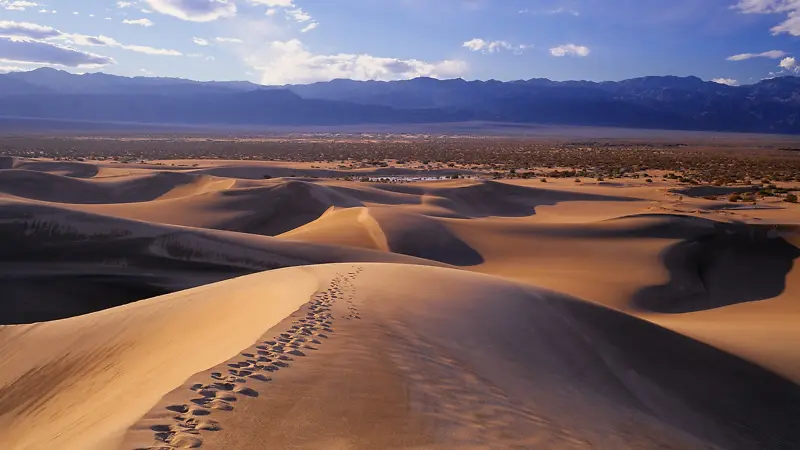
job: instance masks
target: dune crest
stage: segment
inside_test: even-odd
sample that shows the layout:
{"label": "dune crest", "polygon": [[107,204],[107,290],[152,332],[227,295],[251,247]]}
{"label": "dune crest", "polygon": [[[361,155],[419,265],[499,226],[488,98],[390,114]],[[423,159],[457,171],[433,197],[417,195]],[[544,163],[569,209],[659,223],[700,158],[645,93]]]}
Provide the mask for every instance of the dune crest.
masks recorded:
{"label": "dune crest", "polygon": [[[520,177],[419,180],[432,174],[471,176],[477,169],[432,163],[346,161],[305,163],[242,161],[63,161],[0,157],[0,353],[0,449],[121,449],[214,448],[409,448],[793,448],[800,440],[800,355],[790,343],[800,341],[798,208],[787,197],[730,205],[728,187],[687,186],[669,178],[622,177],[618,180]],[[370,181],[389,174],[412,177],[406,180]]]}

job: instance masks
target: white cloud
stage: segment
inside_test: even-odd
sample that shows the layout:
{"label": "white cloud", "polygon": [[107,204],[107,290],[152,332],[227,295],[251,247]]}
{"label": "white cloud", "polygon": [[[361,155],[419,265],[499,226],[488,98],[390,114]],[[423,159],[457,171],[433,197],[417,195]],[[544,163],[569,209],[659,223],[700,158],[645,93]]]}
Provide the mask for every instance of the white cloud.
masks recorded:
{"label": "white cloud", "polygon": [[145,27],[150,27],[154,25],[154,23],[150,20],[146,18],[141,18],[143,19],[134,19],[136,20],[125,19],[121,22],[124,24],[137,25]]}
{"label": "white cloud", "polygon": [[787,33],[793,36],[800,36],[800,12],[796,11],[791,12],[786,20],[780,24],[770,29],[774,35],[775,34]]}
{"label": "white cloud", "polygon": [[787,17],[783,22],[771,28],[771,33],[776,34],[786,33],[795,36],[800,36],[800,0],[741,0],[732,7],[745,14],[775,14],[786,13]]}
{"label": "white cloud", "polygon": [[125,1],[117,1],[116,5],[117,5],[118,8],[126,8],[131,7],[135,5],[135,2]]}
{"label": "white cloud", "polygon": [[234,16],[237,11],[236,5],[230,0],[145,0],[150,6],[154,10],[160,13],[172,16],[183,20],[197,22],[207,22]]}
{"label": "white cloud", "polygon": [[[181,56],[179,51],[167,49],[162,49],[139,45],[123,44],[109,37],[103,36],[91,36],[80,34],[65,33],[54,28],[26,22],[0,21],[0,37],[5,37],[17,41],[27,40],[49,45],[57,45],[42,41],[56,40],[70,45],[99,47],[103,46],[119,48],[130,51],[152,55],[175,56]],[[33,48],[30,44],[28,47]]]}
{"label": "white cloud", "polygon": [[715,83],[722,84],[730,86],[734,86],[738,85],[738,81],[734,79],[728,78],[715,78],[711,80],[711,81]]}
{"label": "white cloud", "polygon": [[760,53],[746,53],[734,55],[727,58],[727,60],[732,61],[739,61],[746,60],[754,58],[763,58],[778,59],[786,56],[788,54],[786,52],[779,50],[773,50]]}
{"label": "white cloud", "polygon": [[216,37],[214,41],[221,43],[240,43],[244,42],[241,39],[237,38],[220,37]]}
{"label": "white cloud", "polygon": [[61,36],[61,32],[51,27],[26,22],[0,21],[0,36],[9,37],[21,37],[35,39],[39,40]]}
{"label": "white cloud", "polygon": [[70,47],[41,41],[15,37],[0,38],[0,59],[15,62],[27,62],[53,64],[71,67],[95,67],[114,63],[112,58],[81,51]]}
{"label": "white cloud", "polygon": [[502,47],[506,47],[509,45],[503,41],[495,41],[489,42],[479,38],[475,38],[465,42],[461,45],[473,51],[487,51],[492,52],[497,50]]}
{"label": "white cloud", "polygon": [[293,39],[288,41],[275,41],[263,46],[254,47],[257,53],[246,56],[245,61],[249,66],[261,73],[261,83],[276,85],[325,81],[337,78],[347,78],[357,80],[390,80],[407,79],[423,76],[448,78],[461,75],[468,69],[464,61],[448,60],[433,63],[416,60],[402,60],[394,58],[377,57],[365,54],[349,54],[321,55],[312,53],[300,40]]}
{"label": "white cloud", "polygon": [[269,7],[276,7],[291,8],[295,6],[292,0],[249,0],[250,3],[258,5],[263,5]]}
{"label": "white cloud", "polygon": [[300,8],[288,10],[287,9],[286,13],[288,17],[298,22],[306,22],[311,20],[312,18],[311,16]]}
{"label": "white cloud", "polygon": [[782,59],[778,66],[784,71],[795,72],[800,72],[800,67],[794,57],[787,57]]}
{"label": "white cloud", "polygon": [[9,0],[0,0],[0,7],[7,10],[16,11],[25,11],[26,8],[39,6],[37,3],[28,1],[20,0],[13,1]]}
{"label": "white cloud", "polygon": [[24,71],[27,70],[18,66],[8,66],[0,65],[0,74],[8,73],[11,72],[15,72]]}
{"label": "white cloud", "polygon": [[787,12],[796,10],[800,8],[800,1],[796,0],[741,0],[732,8],[739,9],[742,13],[749,14],[766,14]]}
{"label": "white cloud", "polygon": [[286,19],[302,24],[311,22],[303,27],[300,31],[305,33],[314,29],[320,24],[314,20],[312,16],[301,8],[296,5],[293,0],[248,0],[251,4],[267,6],[269,8],[264,12],[268,16],[275,16],[282,10]]}
{"label": "white cloud", "polygon": [[550,15],[563,14],[567,14],[575,16],[580,16],[580,12],[576,10],[566,8],[562,7],[558,7],[560,8],[556,8],[549,10],[546,11],[545,14]]}
{"label": "white cloud", "polygon": [[550,49],[551,55],[556,57],[571,56],[585,57],[589,55],[591,51],[588,47],[571,44],[567,44],[551,48]]}
{"label": "white cloud", "polygon": [[508,42],[499,40],[495,41],[488,41],[478,38],[474,38],[474,39],[464,42],[462,46],[472,51],[486,53],[494,53],[503,50],[511,50],[518,54],[522,53],[523,51],[535,47],[532,45],[526,45],[526,44],[515,46],[508,43]]}
{"label": "white cloud", "polygon": [[113,47],[144,54],[160,56],[182,56],[181,52],[175,50],[156,48],[147,46],[121,43],[112,38],[105,36],[91,36],[79,34],[63,34],[64,38],[75,45],[82,46],[102,46]]}
{"label": "white cloud", "polygon": [[209,45],[209,41],[205,39],[196,37],[193,37],[192,41],[197,45],[203,46],[207,46]]}
{"label": "white cloud", "polygon": [[524,8],[519,10],[519,14],[544,15],[551,15],[566,14],[571,15],[576,17],[580,16],[580,12],[576,10],[568,8],[563,7],[559,7],[546,10],[532,10],[528,8]]}

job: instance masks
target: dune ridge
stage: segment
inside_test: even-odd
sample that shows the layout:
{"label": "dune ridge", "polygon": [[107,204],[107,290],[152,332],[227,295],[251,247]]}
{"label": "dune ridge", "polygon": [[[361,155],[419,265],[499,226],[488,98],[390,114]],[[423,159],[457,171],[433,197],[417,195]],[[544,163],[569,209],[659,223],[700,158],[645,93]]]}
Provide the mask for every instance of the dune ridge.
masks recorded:
{"label": "dune ridge", "polygon": [[[61,448],[67,449],[264,448],[433,448],[795,448],[800,439],[794,423],[800,415],[800,355],[790,343],[800,341],[800,276],[794,262],[800,257],[800,208],[775,202],[766,209],[732,209],[703,190],[665,183],[463,179],[401,183],[357,182],[316,176],[352,176],[353,171],[288,163],[220,162],[124,164],[5,158],[0,159],[0,284],[5,294],[0,315],[0,447],[15,449]],[[418,175],[414,170],[392,167],[355,172]]]}

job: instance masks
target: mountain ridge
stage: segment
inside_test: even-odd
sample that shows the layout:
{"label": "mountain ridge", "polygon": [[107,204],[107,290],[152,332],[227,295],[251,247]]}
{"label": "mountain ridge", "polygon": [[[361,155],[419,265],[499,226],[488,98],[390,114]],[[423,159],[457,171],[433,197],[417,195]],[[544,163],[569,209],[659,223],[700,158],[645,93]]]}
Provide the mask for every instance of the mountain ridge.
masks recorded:
{"label": "mountain ridge", "polygon": [[509,81],[419,78],[395,81],[362,81],[343,79],[308,84],[268,86],[242,81],[201,81],[163,77],[123,77],[100,72],[78,75],[50,68],[42,68],[27,72],[16,72],[0,75],[0,115],[12,117],[150,123],[238,125],[289,125],[294,126],[421,123],[477,121],[714,131],[800,134],[800,78],[789,76],[763,80],[751,85],[731,86],[703,80],[697,77],[650,76],[618,81],[556,81],[539,78]]}

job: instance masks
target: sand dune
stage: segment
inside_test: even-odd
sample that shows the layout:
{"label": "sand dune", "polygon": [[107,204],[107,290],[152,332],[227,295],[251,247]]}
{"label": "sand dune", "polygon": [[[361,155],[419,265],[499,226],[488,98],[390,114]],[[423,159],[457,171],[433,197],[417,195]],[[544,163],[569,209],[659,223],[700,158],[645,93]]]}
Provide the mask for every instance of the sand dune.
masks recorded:
{"label": "sand dune", "polygon": [[347,247],[283,241],[264,236],[154,224],[74,211],[62,208],[11,201],[0,201],[0,263],[9,294],[4,300],[0,323],[22,323],[56,319],[94,311],[165,293],[215,282],[228,278],[276,268],[340,261],[377,261],[431,264],[437,263],[394,254]]}
{"label": "sand dune", "polygon": [[210,191],[226,189],[233,184],[233,180],[220,180],[210,177],[182,173],[160,172],[135,177],[89,180],[83,180],[46,172],[13,169],[0,171],[0,193],[28,199],[59,203],[94,204],[147,202],[152,200],[176,198],[203,194]]}
{"label": "sand dune", "polygon": [[46,161],[4,156],[0,156],[0,170],[13,169],[33,171],[75,178],[91,178],[95,176],[99,173],[99,167],[93,164],[68,161]]}
{"label": "sand dune", "polygon": [[[6,392],[1,403],[6,414],[0,441],[5,448],[107,448],[124,440],[123,448],[199,444],[212,448],[261,448],[263,441],[279,447],[359,446],[377,448],[402,445],[451,446],[483,445],[559,447],[613,446],[703,448],[703,442],[726,448],[787,447],[798,438],[793,419],[800,411],[800,387],[720,351],[626,315],[555,294],[493,278],[456,271],[408,265],[346,264],[283,269],[241,278],[62,321],[5,329],[2,371]],[[742,404],[737,393],[747,389],[750,400]],[[368,375],[372,382],[359,383],[359,376]],[[397,390],[410,389],[409,396],[397,395]],[[144,414],[125,436],[126,428]]]}
{"label": "sand dune", "polygon": [[0,376],[0,449],[310,448],[796,448],[800,438],[796,426],[800,411],[800,329],[800,276],[794,262],[800,257],[800,206],[774,202],[767,209],[732,209],[728,202],[706,198],[729,190],[627,181],[621,182],[457,179],[399,184],[344,181],[325,177],[420,174],[405,168],[342,170],[333,165],[199,161],[131,164],[0,158]]}

